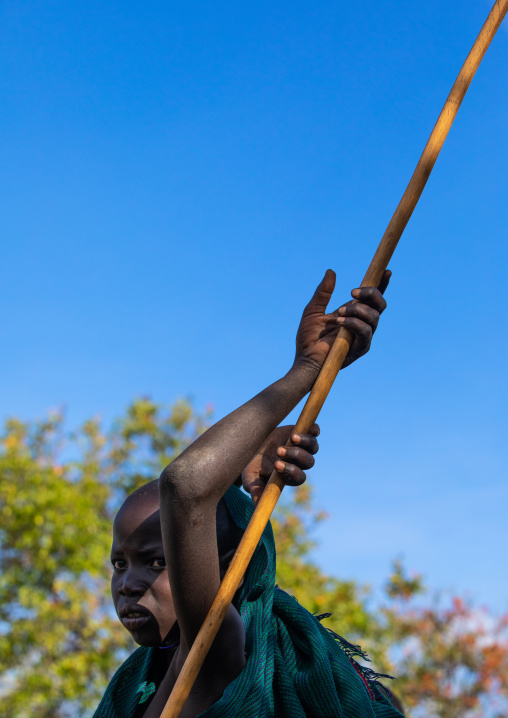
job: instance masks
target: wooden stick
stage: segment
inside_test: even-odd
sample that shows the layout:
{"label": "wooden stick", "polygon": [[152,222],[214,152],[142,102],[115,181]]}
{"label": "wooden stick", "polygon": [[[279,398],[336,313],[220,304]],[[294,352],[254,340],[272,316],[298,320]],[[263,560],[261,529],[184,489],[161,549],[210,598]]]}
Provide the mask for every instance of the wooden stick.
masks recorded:
{"label": "wooden stick", "polygon": [[[497,0],[473,46],[452,88],[404,194],[385,232],[362,282],[361,286],[378,286],[400,238],[420,197],[471,81],[490,43],[508,10],[508,0]],[[284,487],[284,482],[274,470],[260,499],[208,614],[197,636],[160,718],[178,718],[182,709],[229,606],[258,544],[265,527]],[[342,327],[323,365],[295,427],[296,432],[307,433],[317,417],[348,352],[352,338],[350,332]]]}

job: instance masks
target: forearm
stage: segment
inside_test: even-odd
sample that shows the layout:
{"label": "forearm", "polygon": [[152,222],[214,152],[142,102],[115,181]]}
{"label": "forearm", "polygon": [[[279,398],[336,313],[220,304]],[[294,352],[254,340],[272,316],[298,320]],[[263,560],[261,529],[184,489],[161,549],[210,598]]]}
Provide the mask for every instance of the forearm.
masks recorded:
{"label": "forearm", "polygon": [[317,375],[317,366],[309,363],[298,363],[287,374],[210,428],[165,469],[161,477],[161,488],[191,500],[212,498],[217,499],[222,496],[244,468],[271,431],[276,427],[310,390]]}

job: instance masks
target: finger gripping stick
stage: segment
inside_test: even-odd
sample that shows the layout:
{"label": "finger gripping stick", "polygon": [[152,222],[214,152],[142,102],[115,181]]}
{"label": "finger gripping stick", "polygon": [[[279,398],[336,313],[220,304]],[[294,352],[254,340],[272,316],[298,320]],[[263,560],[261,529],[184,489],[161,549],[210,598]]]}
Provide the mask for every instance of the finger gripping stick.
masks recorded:
{"label": "finger gripping stick", "polygon": [[[496,0],[490,13],[459,73],[408,185],[375,253],[361,286],[378,286],[390,259],[420,197],[471,81],[508,10],[508,0]],[[160,718],[177,718],[196,679],[205,657],[214,639],[284,486],[284,482],[275,470],[264,491],[221,585],[220,589],[198,634]],[[295,427],[297,433],[307,433],[315,421],[348,352],[352,337],[349,331],[342,326],[321,370]]]}

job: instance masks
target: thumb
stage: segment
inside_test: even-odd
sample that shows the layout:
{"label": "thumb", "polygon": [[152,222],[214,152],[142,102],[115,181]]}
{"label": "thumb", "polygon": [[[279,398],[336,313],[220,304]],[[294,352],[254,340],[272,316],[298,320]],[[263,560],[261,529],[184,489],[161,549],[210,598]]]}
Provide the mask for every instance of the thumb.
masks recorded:
{"label": "thumb", "polygon": [[390,270],[385,270],[385,271],[381,280],[378,286],[379,291],[383,294],[388,286],[392,273]]}
{"label": "thumb", "polygon": [[331,269],[327,269],[323,278],[317,287],[312,298],[305,309],[304,314],[309,313],[319,313],[324,314],[325,312],[335,287],[336,279],[336,273]]}
{"label": "thumb", "polygon": [[254,504],[256,506],[265,488],[266,483],[263,479],[258,476],[245,476],[242,474],[243,489],[248,493],[249,493]]}

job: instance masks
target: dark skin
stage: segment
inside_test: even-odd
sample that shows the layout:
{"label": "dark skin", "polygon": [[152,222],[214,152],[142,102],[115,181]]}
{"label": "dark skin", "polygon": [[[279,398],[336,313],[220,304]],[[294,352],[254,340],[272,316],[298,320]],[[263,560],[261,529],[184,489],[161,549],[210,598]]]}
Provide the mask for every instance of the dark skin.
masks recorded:
{"label": "dark skin", "polygon": [[[305,479],[305,470],[313,466],[319,428],[314,425],[308,435],[291,434],[292,427],[276,427],[310,390],[341,325],[353,332],[354,339],[346,361],[348,365],[367,352],[380,315],[386,306],[382,293],[388,284],[390,273],[386,273],[379,288],[364,288],[351,292],[355,300],[330,313],[326,309],[335,285],[335,274],[329,269],[303,313],[297,335],[295,361],[287,374],[212,427],[166,468],[159,480],[160,518],[155,517],[159,506],[149,500],[129,515],[119,516],[116,522],[112,558],[116,563],[112,586],[117,611],[125,610],[133,603],[154,617],[139,617],[138,625],[131,624],[133,637],[142,645],[172,644],[178,626],[180,643],[176,649],[167,651],[168,670],[144,718],[159,717],[196,636],[218,590],[226,565],[219,560],[216,532],[216,509],[218,501],[241,472],[244,485],[256,504],[274,464],[288,485],[300,485]],[[214,703],[245,665],[245,632],[239,613],[231,605],[181,714],[181,718],[193,718]],[[168,572],[156,563],[161,541]],[[290,434],[294,447],[283,447]]]}
{"label": "dark skin", "polygon": [[[166,567],[161,530],[158,491],[154,490],[145,500],[140,500],[123,506],[115,519],[111,555],[111,561],[114,568],[111,585],[114,606],[121,621],[139,645],[146,646],[163,646],[178,642],[178,632]],[[132,615],[138,613],[143,614],[138,618]]]}
{"label": "dark skin", "polygon": [[[309,434],[298,434],[293,431],[294,426],[284,426],[276,428],[263,443],[242,473],[242,483],[245,490],[249,493],[256,506],[262,494],[267,482],[275,468],[283,477],[287,485],[296,486],[301,485],[306,479],[305,471],[313,467],[315,462],[314,457],[319,448],[317,437],[320,431],[318,425],[314,424],[311,428]],[[290,437],[295,446],[289,447],[284,446]]]}
{"label": "dark skin", "polygon": [[[111,559],[113,570],[111,586],[114,605],[121,622],[139,645],[149,647],[168,647],[159,656],[168,668],[175,653],[174,645],[179,643],[179,631],[165,561],[161,529],[158,485],[154,490],[148,490],[145,498],[124,505],[118,513],[114,525]],[[278,458],[277,453],[281,443],[287,441],[293,426],[276,428],[242,473],[244,487],[249,491],[251,479],[267,481]],[[316,436],[319,430],[316,424],[312,429],[312,434],[301,435],[299,447],[287,461],[288,465],[286,475],[290,481],[290,473],[293,469],[298,471],[298,482],[306,480],[304,471],[314,464],[313,454],[318,450]],[[231,552],[220,558],[220,572],[222,578],[232,557]]]}

